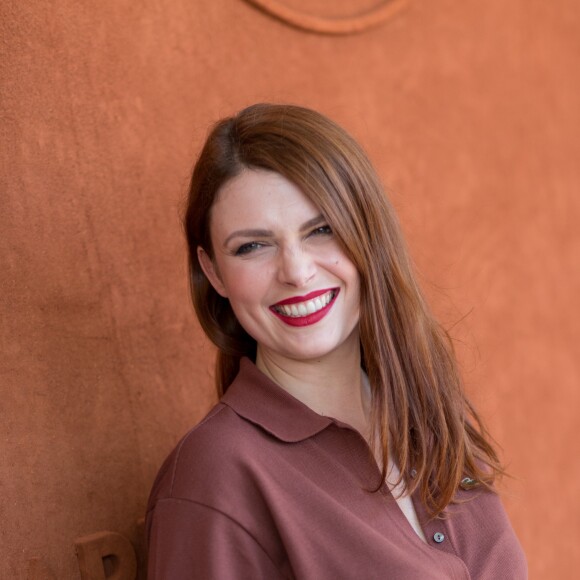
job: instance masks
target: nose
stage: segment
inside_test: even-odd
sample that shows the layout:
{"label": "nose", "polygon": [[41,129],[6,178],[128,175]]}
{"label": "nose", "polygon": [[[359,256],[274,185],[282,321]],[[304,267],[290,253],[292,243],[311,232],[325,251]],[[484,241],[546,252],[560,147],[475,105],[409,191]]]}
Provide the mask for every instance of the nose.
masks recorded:
{"label": "nose", "polygon": [[316,264],[311,255],[300,248],[289,248],[281,251],[278,266],[278,279],[280,283],[298,288],[306,286],[312,279],[316,272]]}

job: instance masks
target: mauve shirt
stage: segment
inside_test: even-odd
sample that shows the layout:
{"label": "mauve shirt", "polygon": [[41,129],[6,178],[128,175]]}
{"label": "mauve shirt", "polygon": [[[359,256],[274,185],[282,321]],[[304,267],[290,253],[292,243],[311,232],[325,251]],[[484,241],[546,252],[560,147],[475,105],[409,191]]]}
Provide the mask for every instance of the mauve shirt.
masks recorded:
{"label": "mauve shirt", "polygon": [[418,498],[412,498],[428,543],[423,542],[413,530],[385,484],[379,492],[367,491],[377,482],[378,468],[363,437],[348,425],[316,413],[267,378],[247,358],[242,360],[240,373],[221,400],[199,424],[185,436],[164,463],[153,486],[147,511],[147,538],[149,554],[148,579],[258,580],[299,579],[325,580],[350,579],[356,580],[483,579],[519,580],[527,578],[527,563],[498,496],[477,488],[457,491],[457,499],[467,501],[448,507],[446,518],[430,521]]}

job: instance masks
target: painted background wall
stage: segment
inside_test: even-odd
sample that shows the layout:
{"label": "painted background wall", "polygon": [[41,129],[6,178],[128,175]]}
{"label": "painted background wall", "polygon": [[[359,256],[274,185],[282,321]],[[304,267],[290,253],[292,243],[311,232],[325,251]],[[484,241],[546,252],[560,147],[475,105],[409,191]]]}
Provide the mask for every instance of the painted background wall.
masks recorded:
{"label": "painted background wall", "polygon": [[[81,578],[74,541],[103,530],[123,534],[141,555],[139,521],[155,471],[178,438],[203,415],[213,400],[211,373],[213,352],[201,334],[188,301],[185,250],[178,221],[189,171],[210,122],[255,101],[289,101],[317,108],[347,127],[365,146],[392,194],[429,297],[455,338],[469,390],[503,449],[503,456],[514,479],[505,481],[505,502],[529,558],[531,579],[567,578],[580,567],[579,439],[577,417],[580,406],[580,267],[579,189],[580,181],[580,4],[575,0],[462,0],[413,0],[385,24],[355,35],[327,36],[292,28],[241,0],[104,0],[95,3],[66,0],[3,1],[0,5],[0,164],[0,455],[0,578]],[[378,6],[377,0],[278,0],[294,10],[341,18]],[[115,562],[109,558],[105,564],[114,575]]]}

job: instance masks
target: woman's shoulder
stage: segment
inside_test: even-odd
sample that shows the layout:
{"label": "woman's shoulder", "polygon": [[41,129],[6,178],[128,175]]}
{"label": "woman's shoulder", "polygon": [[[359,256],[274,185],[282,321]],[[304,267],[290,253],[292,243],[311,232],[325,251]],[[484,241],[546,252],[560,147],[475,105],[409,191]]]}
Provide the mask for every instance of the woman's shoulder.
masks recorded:
{"label": "woman's shoulder", "polygon": [[233,482],[240,477],[245,465],[252,457],[260,436],[255,429],[229,407],[219,402],[200,422],[184,435],[162,465],[152,488],[149,503],[171,498],[197,501],[213,494],[223,481]]}

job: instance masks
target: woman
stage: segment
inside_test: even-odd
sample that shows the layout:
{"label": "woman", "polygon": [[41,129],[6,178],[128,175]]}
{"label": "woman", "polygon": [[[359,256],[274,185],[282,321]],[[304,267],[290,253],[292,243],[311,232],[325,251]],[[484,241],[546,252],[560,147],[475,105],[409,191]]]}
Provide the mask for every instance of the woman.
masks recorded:
{"label": "woman", "polygon": [[311,110],[294,106],[259,104],[219,122],[211,132],[193,172],[185,221],[190,257],[191,287],[195,309],[204,330],[218,348],[216,378],[220,402],[181,442],[165,462],[152,490],[148,511],[149,579],[395,579],[442,578],[518,579],[527,577],[525,558],[492,485],[502,470],[481,420],[464,395],[448,336],[433,318],[416,283],[393,210],[368,159],[354,140],[333,122]]}

